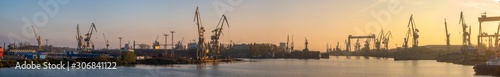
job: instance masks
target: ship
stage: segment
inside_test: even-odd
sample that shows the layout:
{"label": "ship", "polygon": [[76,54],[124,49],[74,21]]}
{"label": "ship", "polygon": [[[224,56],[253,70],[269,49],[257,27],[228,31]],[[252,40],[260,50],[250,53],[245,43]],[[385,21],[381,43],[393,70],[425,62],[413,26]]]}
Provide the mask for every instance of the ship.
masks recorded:
{"label": "ship", "polygon": [[494,58],[490,59],[485,63],[487,64],[476,64],[473,68],[477,76],[478,75],[491,75],[500,76],[500,56],[498,53],[497,56]]}

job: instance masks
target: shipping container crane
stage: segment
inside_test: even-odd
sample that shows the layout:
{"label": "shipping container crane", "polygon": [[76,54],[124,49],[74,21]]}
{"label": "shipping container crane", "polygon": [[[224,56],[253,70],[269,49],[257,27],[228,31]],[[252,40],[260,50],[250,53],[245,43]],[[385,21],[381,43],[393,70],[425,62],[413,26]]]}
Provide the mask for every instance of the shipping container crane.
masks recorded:
{"label": "shipping container crane", "polygon": [[32,24],[32,28],[35,35],[36,41],[37,39],[38,46],[37,51],[41,51],[42,49],[42,40],[41,36],[39,36],[33,26]]}

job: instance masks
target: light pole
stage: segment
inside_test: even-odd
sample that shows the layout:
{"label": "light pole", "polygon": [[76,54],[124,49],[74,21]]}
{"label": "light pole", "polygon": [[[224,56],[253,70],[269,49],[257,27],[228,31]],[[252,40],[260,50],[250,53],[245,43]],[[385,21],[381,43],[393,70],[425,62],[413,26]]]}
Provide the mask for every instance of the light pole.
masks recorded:
{"label": "light pole", "polygon": [[165,38],[165,42],[164,47],[166,51],[167,49],[167,38],[169,35],[168,34],[164,34]]}
{"label": "light pole", "polygon": [[46,43],[46,46],[48,46],[48,39],[45,39]]}
{"label": "light pole", "polygon": [[170,31],[170,32],[172,35],[172,41],[171,46],[172,44],[172,50],[171,51],[173,57],[174,55],[174,45],[175,47],[174,43],[173,39],[174,41],[174,35],[175,31]]}
{"label": "light pole", "polygon": [[121,45],[122,41],[123,38],[121,37],[117,38],[120,40],[119,49],[121,49]]}

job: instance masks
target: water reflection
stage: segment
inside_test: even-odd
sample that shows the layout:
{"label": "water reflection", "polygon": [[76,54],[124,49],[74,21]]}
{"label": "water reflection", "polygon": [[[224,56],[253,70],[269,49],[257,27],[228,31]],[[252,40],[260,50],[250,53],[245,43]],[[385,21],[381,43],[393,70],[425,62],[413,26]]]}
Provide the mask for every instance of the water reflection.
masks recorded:
{"label": "water reflection", "polygon": [[[333,56],[329,59],[308,59],[310,60],[302,59],[244,59],[248,61],[253,60],[254,62],[219,63],[191,64],[161,65],[137,65],[133,67],[120,67],[116,70],[73,70],[69,71],[51,70],[16,70],[12,68],[4,68],[0,69],[0,77],[16,77],[33,76],[42,77],[65,76],[71,75],[82,76],[111,76],[128,77],[133,76],[166,77],[164,76],[171,77],[386,77],[390,76],[395,77],[451,77],[474,76],[474,72],[471,66],[465,66],[447,63],[442,63],[430,60],[393,61],[392,58],[377,57],[373,57],[349,56]],[[350,59],[350,57],[355,57],[363,60]]]}

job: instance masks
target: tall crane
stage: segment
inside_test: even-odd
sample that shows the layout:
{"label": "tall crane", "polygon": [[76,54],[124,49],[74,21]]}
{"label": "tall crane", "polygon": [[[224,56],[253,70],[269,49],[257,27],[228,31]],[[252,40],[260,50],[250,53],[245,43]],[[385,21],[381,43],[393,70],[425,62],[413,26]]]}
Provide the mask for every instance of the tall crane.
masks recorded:
{"label": "tall crane", "polygon": [[470,37],[470,29],[469,27],[469,32],[467,31],[467,27],[468,27],[465,22],[463,15],[463,12],[461,12],[460,15],[459,24],[463,25],[462,26],[462,30],[463,34],[462,39],[462,45],[465,46],[471,46]]}
{"label": "tall crane", "polygon": [[195,11],[194,19],[193,22],[196,22],[197,27],[198,31],[198,34],[199,38],[197,46],[198,47],[197,50],[197,59],[201,60],[205,58],[206,50],[205,45],[205,41],[204,34],[205,30],[203,26],[202,27],[201,15],[200,17],[198,6]]}
{"label": "tall crane", "polygon": [[377,51],[380,51],[381,43],[382,40],[384,36],[384,32],[382,28],[381,31],[378,38],[377,36],[374,40],[374,45]]}
{"label": "tall crane", "polygon": [[81,50],[85,47],[84,46],[83,38],[80,34],[79,24],[77,24],[77,26],[76,30],[77,28],[76,33],[77,34],[76,37],[78,45],[77,50]]}
{"label": "tall crane", "polygon": [[402,47],[405,49],[409,48],[408,47],[408,40],[411,34],[411,31],[409,27],[406,34],[406,35],[404,39],[404,41]]}
{"label": "tall crane", "polygon": [[109,40],[107,40],[104,33],[103,32],[103,36],[106,44],[106,48],[107,50],[110,45],[109,44]]}
{"label": "tall crane", "polygon": [[385,49],[388,50],[388,48],[389,50],[388,45],[390,38],[392,38],[392,36],[391,31],[387,31],[389,32],[385,34],[382,38],[382,44],[384,44]]}
{"label": "tall crane", "polygon": [[447,24],[446,19],[444,19],[445,23],[444,21],[445,26],[446,36],[446,45],[449,52],[450,50],[450,34],[448,32]]}
{"label": "tall crane", "polygon": [[32,24],[32,28],[35,35],[36,41],[37,39],[38,46],[37,51],[41,51],[42,49],[42,40],[41,36],[39,36],[33,26]]}
{"label": "tall crane", "polygon": [[411,28],[411,31],[413,36],[411,37],[413,37],[412,46],[414,48],[418,47],[418,42],[419,34],[418,33],[419,31],[416,27],[413,17],[412,16],[414,15],[411,15],[410,18],[408,25],[409,28]]}
{"label": "tall crane", "polygon": [[219,40],[222,33],[222,29],[223,29],[225,23],[229,28],[229,25],[227,19],[225,15],[222,15],[222,16],[219,21],[215,30],[211,31],[215,34],[211,36],[211,44],[212,44],[210,49],[210,53],[213,53],[211,54],[217,56],[215,57],[220,56],[220,48],[219,44],[220,46]]}
{"label": "tall crane", "polygon": [[374,39],[375,47],[377,50],[378,51],[380,51],[381,45],[382,44],[384,44],[384,46],[387,50],[388,48],[389,37],[392,37],[391,33],[389,30],[388,33],[385,34],[383,30],[382,29],[379,35],[380,36]]}
{"label": "tall crane", "polygon": [[86,44],[85,50],[86,49],[88,49],[88,46],[91,45],[91,47],[92,51],[95,47],[95,46],[92,41],[91,38],[94,31],[97,32],[97,30],[94,23],[92,23],[90,28],[87,34],[85,34],[86,38],[84,40]]}

